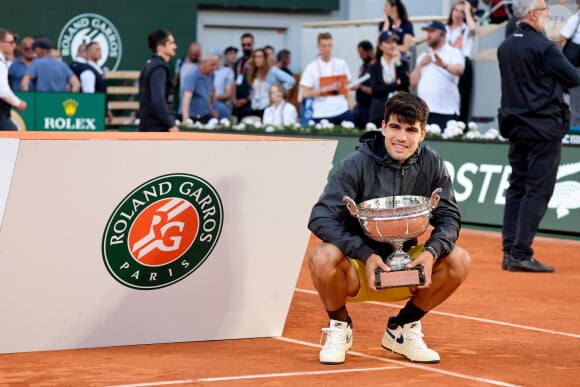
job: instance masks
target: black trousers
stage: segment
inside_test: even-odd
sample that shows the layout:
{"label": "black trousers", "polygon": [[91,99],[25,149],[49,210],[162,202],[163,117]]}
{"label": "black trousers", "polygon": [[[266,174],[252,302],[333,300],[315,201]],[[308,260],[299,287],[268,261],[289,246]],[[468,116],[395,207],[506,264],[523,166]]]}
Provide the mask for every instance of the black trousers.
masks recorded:
{"label": "black trousers", "polygon": [[510,141],[508,157],[512,170],[509,180],[509,187],[506,193],[506,202],[504,212],[502,235],[504,252],[509,253],[516,259],[525,259],[533,256],[532,242],[538,230],[539,224],[545,214],[550,199],[553,193],[561,157],[562,147],[561,141],[546,141],[515,139]]}
{"label": "black trousers", "polygon": [[472,92],[473,76],[472,62],[469,57],[466,57],[464,71],[462,75],[459,80],[458,87],[460,95],[460,109],[459,120],[463,122],[467,125],[470,114],[470,108]]}

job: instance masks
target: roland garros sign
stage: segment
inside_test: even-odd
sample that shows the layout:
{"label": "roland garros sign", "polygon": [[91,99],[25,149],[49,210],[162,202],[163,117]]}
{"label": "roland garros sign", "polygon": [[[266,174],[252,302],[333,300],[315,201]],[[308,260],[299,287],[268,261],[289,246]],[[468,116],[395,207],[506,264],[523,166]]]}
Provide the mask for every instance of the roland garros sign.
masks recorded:
{"label": "roland garros sign", "polygon": [[214,248],[219,238],[223,223],[223,210],[221,200],[216,191],[208,182],[196,176],[188,174],[170,174],[155,178],[142,184],[125,197],[111,215],[104,232],[102,243],[102,251],[104,262],[110,274],[120,283],[133,289],[157,289],[173,284],[187,277],[204,263]]}
{"label": "roland garros sign", "polygon": [[96,42],[100,44],[102,56],[97,64],[106,71],[116,70],[120,63],[122,56],[122,43],[120,34],[112,22],[103,16],[92,13],[85,13],[76,16],[69,20],[61,30],[58,40],[58,47],[65,62],[70,63],[76,59],[77,51],[79,46],[84,43]]}

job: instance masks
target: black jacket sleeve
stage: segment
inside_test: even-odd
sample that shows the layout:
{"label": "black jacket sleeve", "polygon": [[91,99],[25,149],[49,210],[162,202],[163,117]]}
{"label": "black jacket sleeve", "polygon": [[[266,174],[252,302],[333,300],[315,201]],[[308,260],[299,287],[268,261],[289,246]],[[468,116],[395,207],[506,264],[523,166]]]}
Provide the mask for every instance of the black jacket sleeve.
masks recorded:
{"label": "black jacket sleeve", "polygon": [[580,85],[580,77],[575,67],[568,61],[559,48],[554,45],[550,45],[544,54],[543,63],[545,71],[553,78],[567,88],[575,87]]}
{"label": "black jacket sleeve", "polygon": [[355,153],[342,161],[335,172],[329,179],[326,187],[319,200],[312,209],[308,227],[316,236],[325,242],[331,243],[340,249],[346,256],[358,259],[365,262],[374,251],[361,236],[349,231],[349,227],[345,227],[346,223],[353,220],[342,199],[345,194],[357,202],[357,193],[360,189],[358,182],[362,181],[363,172],[360,164],[353,159],[362,155]]}

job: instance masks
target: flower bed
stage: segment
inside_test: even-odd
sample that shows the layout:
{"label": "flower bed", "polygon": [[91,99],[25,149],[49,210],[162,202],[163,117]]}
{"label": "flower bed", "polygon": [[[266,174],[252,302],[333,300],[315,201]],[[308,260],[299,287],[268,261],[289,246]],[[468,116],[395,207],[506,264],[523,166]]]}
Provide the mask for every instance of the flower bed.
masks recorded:
{"label": "flower bed", "polygon": [[[364,131],[379,130],[373,123],[367,123],[365,130],[357,129],[352,122],[344,121],[339,125],[334,125],[327,120],[323,120],[318,124],[311,120],[307,126],[302,126],[298,123],[286,126],[264,125],[259,121],[255,120],[243,120],[243,122],[237,124],[233,124],[227,119],[218,120],[213,118],[206,125],[199,122],[188,121],[186,124],[176,123],[182,130],[221,130],[260,133],[308,134],[317,135],[351,135],[356,136],[361,135]],[[455,121],[449,121],[445,130],[443,133],[438,125],[428,125],[426,139],[438,139],[498,141],[505,141],[497,129],[491,128],[483,133],[479,131],[476,123],[470,122],[467,128],[463,122]]]}

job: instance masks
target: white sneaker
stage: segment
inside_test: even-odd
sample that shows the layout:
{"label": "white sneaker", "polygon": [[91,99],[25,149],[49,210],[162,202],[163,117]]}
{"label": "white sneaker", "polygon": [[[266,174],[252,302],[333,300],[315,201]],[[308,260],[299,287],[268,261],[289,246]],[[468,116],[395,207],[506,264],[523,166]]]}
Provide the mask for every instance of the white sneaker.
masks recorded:
{"label": "white sneaker", "polygon": [[396,329],[386,329],[381,343],[382,347],[393,352],[404,356],[411,361],[421,363],[440,363],[440,355],[435,351],[428,348],[422,338],[424,336],[421,330],[421,325],[420,321],[416,321],[404,325],[403,327],[398,326]]}
{"label": "white sneaker", "polygon": [[346,352],[352,347],[352,329],[347,322],[334,320],[330,320],[329,327],[327,328],[322,328],[322,332],[327,334],[325,343],[320,352],[319,358],[321,364],[344,364]]}

